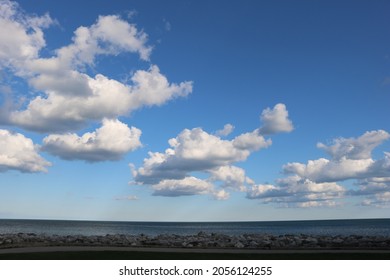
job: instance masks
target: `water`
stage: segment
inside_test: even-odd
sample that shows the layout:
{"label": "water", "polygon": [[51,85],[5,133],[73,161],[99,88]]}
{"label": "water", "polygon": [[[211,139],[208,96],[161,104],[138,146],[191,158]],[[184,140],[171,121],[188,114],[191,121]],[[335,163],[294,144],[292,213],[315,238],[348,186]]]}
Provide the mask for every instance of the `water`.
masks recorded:
{"label": "water", "polygon": [[357,235],[380,236],[390,236],[390,219],[370,219],[348,220],[329,220],[307,221],[261,222],[193,222],[189,223],[181,222],[120,222],[98,221],[73,221],[51,220],[14,220],[0,219],[0,234],[33,233],[37,234],[62,235],[95,235],[118,234],[127,234],[134,235],[143,234],[153,236],[161,234],[166,234],[189,235],[196,234],[201,231],[209,233],[220,233],[230,235],[238,235],[246,233],[269,234],[275,235],[296,234],[327,235]]}

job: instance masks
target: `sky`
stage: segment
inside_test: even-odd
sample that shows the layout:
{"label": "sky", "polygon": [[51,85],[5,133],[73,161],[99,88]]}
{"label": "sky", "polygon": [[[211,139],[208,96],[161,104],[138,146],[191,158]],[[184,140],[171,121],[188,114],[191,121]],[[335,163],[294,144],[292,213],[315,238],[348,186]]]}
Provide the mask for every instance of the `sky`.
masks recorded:
{"label": "sky", "polygon": [[332,1],[287,0],[269,1],[242,0],[220,1],[193,0],[99,1],[0,0],[0,218],[136,221],[260,221],[375,218],[390,218],[390,1]]}

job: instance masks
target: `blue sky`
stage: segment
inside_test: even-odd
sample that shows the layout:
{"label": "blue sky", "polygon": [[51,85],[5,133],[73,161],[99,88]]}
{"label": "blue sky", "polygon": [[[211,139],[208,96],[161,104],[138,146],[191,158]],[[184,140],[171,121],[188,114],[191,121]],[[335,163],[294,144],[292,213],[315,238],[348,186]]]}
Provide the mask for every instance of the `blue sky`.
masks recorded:
{"label": "blue sky", "polygon": [[0,218],[28,218],[149,221],[221,221],[365,218],[389,218],[390,194],[390,22],[388,1],[318,1],[94,1],[13,1],[1,0],[0,9]]}

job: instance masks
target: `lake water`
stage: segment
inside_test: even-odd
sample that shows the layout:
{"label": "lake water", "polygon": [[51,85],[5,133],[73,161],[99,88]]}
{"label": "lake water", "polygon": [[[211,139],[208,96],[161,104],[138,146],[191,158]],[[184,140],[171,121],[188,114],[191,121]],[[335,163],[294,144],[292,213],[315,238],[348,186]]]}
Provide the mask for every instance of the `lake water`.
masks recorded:
{"label": "lake water", "polygon": [[122,222],[100,221],[75,221],[53,220],[16,220],[0,219],[0,234],[33,233],[37,234],[60,235],[91,235],[124,234],[134,235],[143,234],[153,236],[161,234],[166,234],[189,235],[196,234],[201,231],[209,233],[220,233],[230,235],[238,235],[246,233],[269,234],[275,235],[296,234],[327,235],[357,235],[380,236],[390,236],[390,219],[369,219],[335,220],[297,221],[253,222],[144,222]]}

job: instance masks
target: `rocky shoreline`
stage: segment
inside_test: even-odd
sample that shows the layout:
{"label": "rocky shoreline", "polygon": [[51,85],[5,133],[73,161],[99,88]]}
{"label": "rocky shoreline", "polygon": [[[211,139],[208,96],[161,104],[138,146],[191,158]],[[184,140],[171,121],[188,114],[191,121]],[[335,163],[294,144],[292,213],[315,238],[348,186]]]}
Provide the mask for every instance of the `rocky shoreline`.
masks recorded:
{"label": "rocky shoreline", "polygon": [[32,247],[45,246],[96,246],[119,247],[144,247],[167,248],[224,248],[277,250],[278,249],[357,249],[390,250],[390,237],[378,236],[361,236],[355,235],[343,236],[339,235],[335,236],[297,235],[281,235],[277,236],[264,234],[245,234],[237,236],[232,236],[216,233],[210,233],[200,232],[195,235],[188,235],[184,236],[171,234],[167,235],[149,236],[141,234],[139,235],[126,235],[120,234],[100,236],[70,235],[65,236],[28,233],[8,234],[0,234],[0,250],[4,248]]}

